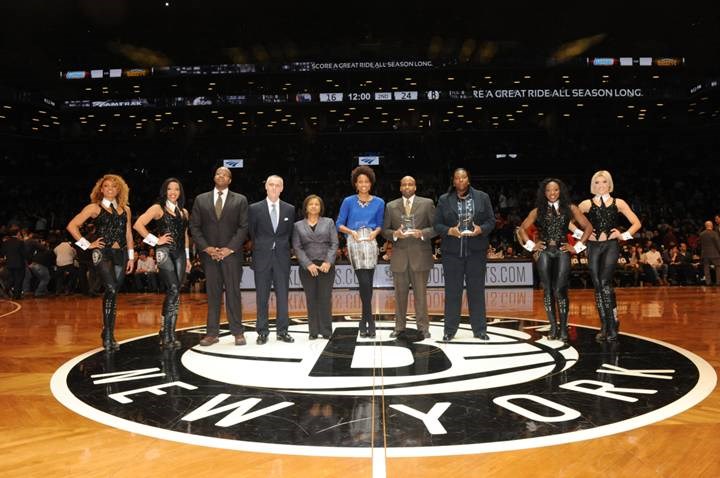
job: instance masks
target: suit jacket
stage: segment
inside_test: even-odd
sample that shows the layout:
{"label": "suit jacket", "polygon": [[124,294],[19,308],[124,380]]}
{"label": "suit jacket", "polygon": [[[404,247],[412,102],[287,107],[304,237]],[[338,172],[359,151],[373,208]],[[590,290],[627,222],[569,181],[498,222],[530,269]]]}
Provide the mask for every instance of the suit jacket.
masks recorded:
{"label": "suit jacket", "polygon": [[228,190],[227,195],[220,219],[216,217],[213,199],[213,191],[200,194],[195,199],[190,220],[190,229],[193,240],[200,252],[208,247],[227,247],[237,253],[241,253],[241,248],[247,237],[248,229],[248,203],[245,196]]}
{"label": "suit jacket", "polygon": [[298,221],[294,224],[294,230],[292,238],[292,244],[299,263],[301,267],[306,268],[315,260],[319,260],[334,265],[339,242],[338,235],[334,222],[331,218],[325,217],[320,217],[314,231],[310,227],[306,219]]}
{"label": "suit jacket", "polygon": [[415,227],[422,231],[422,239],[410,237],[393,241],[393,234],[401,225],[401,218],[404,213],[404,198],[400,197],[386,204],[382,236],[387,240],[393,242],[393,246],[390,267],[392,272],[403,272],[407,270],[418,271],[427,271],[433,267],[432,248],[431,239],[437,235],[433,227],[435,208],[433,200],[415,195],[410,213],[414,215]]}
{"label": "suit jacket", "polygon": [[249,213],[249,233],[253,242],[252,259],[252,268],[256,271],[264,271],[270,267],[273,256],[280,261],[282,266],[290,267],[290,246],[295,220],[295,210],[294,206],[281,200],[279,202],[279,209],[277,230],[273,231],[272,223],[266,199],[250,204]]}
{"label": "suit jacket", "polygon": [[457,208],[456,194],[454,190],[444,194],[439,199],[435,213],[434,228],[442,238],[441,249],[442,254],[459,255],[460,251],[461,241],[466,240],[470,253],[486,253],[489,242],[489,236],[495,225],[495,218],[489,196],[484,192],[471,187],[469,191],[473,198],[474,210],[473,223],[481,227],[482,233],[478,236],[459,238],[448,235],[449,229],[458,225],[459,219]]}
{"label": "suit jacket", "polygon": [[720,258],[720,236],[715,230],[705,230],[700,233],[701,258]]}
{"label": "suit jacket", "polygon": [[2,243],[2,254],[6,259],[6,267],[17,269],[26,267],[26,261],[28,256],[27,247],[24,241],[14,236],[7,236]]}

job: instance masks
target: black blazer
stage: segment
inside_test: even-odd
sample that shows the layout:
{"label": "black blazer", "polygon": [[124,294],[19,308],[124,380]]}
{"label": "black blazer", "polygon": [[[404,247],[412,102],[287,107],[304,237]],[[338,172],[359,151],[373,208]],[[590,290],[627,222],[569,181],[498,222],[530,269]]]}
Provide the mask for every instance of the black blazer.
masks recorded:
{"label": "black blazer", "polygon": [[214,247],[227,247],[237,253],[241,252],[241,248],[247,237],[248,231],[248,203],[245,196],[228,190],[227,195],[220,219],[217,219],[213,202],[213,190],[196,196],[193,206],[190,221],[190,229],[193,240],[200,252],[209,246]]}
{"label": "black blazer", "polygon": [[454,190],[441,196],[438,202],[435,212],[434,229],[442,237],[441,248],[442,254],[458,255],[460,251],[461,240],[466,240],[470,253],[486,253],[489,242],[489,236],[495,225],[495,218],[489,196],[484,192],[470,187],[470,193],[473,197],[474,209],[474,224],[480,226],[482,233],[478,236],[459,238],[448,235],[449,229],[458,225],[459,221],[457,210],[456,192]]}
{"label": "black blazer", "polygon": [[249,211],[249,233],[253,243],[252,258],[252,268],[257,271],[263,271],[269,268],[274,255],[281,265],[290,268],[290,247],[295,219],[295,210],[294,206],[281,200],[279,202],[279,209],[277,230],[273,231],[270,215],[266,199],[250,204]]}

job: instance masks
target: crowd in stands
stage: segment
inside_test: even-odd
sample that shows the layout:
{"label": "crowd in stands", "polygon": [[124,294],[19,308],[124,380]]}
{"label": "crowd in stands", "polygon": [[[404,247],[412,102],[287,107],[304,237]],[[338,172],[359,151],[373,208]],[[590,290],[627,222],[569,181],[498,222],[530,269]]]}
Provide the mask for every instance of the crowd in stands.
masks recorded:
{"label": "crowd in stands", "polygon": [[[265,197],[262,181],[270,174],[279,174],[286,179],[282,199],[295,204],[297,212],[307,194],[320,194],[326,205],[325,215],[336,219],[341,200],[351,192],[350,171],[357,163],[357,155],[373,150],[381,153],[374,193],[388,201],[399,196],[399,178],[410,173],[416,178],[418,194],[435,200],[449,188],[454,167],[466,167],[474,185],[490,195],[496,215],[496,226],[490,238],[489,259],[522,257],[525,253],[515,239],[515,229],[533,206],[538,183],[547,175],[564,179],[576,204],[589,197],[589,179],[595,169],[609,169],[615,178],[616,194],[626,199],[644,225],[633,241],[624,244],[617,280],[623,285],[670,284],[692,284],[701,281],[699,234],[708,218],[720,224],[716,177],[694,167],[720,147],[718,138],[707,133],[691,141],[680,133],[654,132],[651,137],[567,135],[551,140],[529,137],[514,162],[495,159],[495,152],[515,147],[493,138],[493,148],[478,152],[478,138],[469,135],[401,138],[397,135],[317,140],[300,139],[264,140],[237,148],[232,145],[198,141],[181,145],[130,144],[97,146],[97,150],[69,145],[54,153],[51,145],[26,152],[21,145],[9,143],[0,147],[0,159],[5,173],[0,178],[0,237],[18,237],[26,245],[24,290],[41,296],[47,292],[68,292],[97,293],[89,256],[66,242],[65,224],[89,201],[88,192],[96,179],[109,171],[123,175],[130,187],[130,202],[135,218],[155,200],[159,186],[166,177],[175,176],[183,181],[190,211],[193,197],[212,188],[212,173],[220,157],[246,157],[245,167],[235,171],[231,189],[243,193],[251,203]],[[140,254],[145,245],[137,237],[135,242],[141,267],[134,280],[126,281],[125,289],[143,291],[162,287],[155,275],[153,253],[149,248]],[[584,286],[589,282],[584,272],[584,256],[574,257],[573,286]],[[0,270],[1,293],[8,293],[7,284],[12,282],[6,261]],[[203,273],[198,263],[189,275],[189,283],[196,283]],[[386,246],[381,251],[381,260],[388,259],[391,253]],[[341,241],[337,259],[346,260]]]}

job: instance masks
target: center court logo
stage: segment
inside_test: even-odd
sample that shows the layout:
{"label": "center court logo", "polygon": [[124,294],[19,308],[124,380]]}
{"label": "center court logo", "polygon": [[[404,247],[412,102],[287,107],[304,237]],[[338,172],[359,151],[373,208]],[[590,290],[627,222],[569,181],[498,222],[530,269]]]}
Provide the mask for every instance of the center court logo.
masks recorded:
{"label": "center court logo", "polygon": [[617,343],[596,344],[593,329],[573,326],[569,345],[543,338],[547,323],[526,319],[498,318],[489,325],[490,342],[475,340],[468,326],[462,326],[455,339],[448,343],[433,339],[442,336],[442,322],[431,322],[432,339],[423,339],[412,329],[398,339],[389,338],[393,322],[379,320],[377,340],[359,338],[357,322],[336,316],[332,340],[308,340],[307,325],[298,320],[290,328],[297,341],[292,344],[271,341],[265,346],[254,346],[254,332],[246,332],[249,346],[235,347],[229,334],[213,347],[197,347],[202,328],[181,331],[182,350],[161,351],[155,335],[123,342],[118,353],[92,351],[65,364],[53,376],[51,387],[58,400],[81,415],[116,428],[160,438],[208,446],[258,452],[330,456],[367,456],[369,449],[386,446],[388,457],[442,455],[506,450],[558,444],[604,436],[653,423],[686,410],[703,400],[716,385],[715,372],[704,360],[676,346],[624,334]]}

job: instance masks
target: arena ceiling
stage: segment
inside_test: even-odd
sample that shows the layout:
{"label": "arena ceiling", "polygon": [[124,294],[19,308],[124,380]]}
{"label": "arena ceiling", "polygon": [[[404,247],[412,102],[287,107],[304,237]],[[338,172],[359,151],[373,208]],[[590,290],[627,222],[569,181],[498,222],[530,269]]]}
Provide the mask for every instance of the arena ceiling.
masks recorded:
{"label": "arena ceiling", "polygon": [[673,56],[686,58],[689,67],[715,74],[720,58],[720,42],[717,35],[720,25],[720,6],[703,7],[653,2],[575,2],[551,6],[530,2],[375,2],[281,2],[137,0],[26,0],[22,2],[1,2],[0,72],[7,82],[39,83],[56,77],[59,71],[79,68],[238,63],[275,63],[304,60],[357,60],[422,59],[449,60],[489,67],[543,67],[586,56]]}

